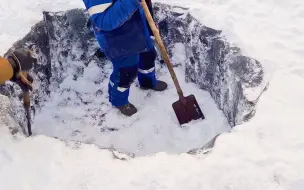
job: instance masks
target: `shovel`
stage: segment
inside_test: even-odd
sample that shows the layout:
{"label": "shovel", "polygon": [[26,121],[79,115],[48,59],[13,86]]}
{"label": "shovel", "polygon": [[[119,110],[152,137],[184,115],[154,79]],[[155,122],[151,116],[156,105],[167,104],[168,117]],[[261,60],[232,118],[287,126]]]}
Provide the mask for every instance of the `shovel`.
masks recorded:
{"label": "shovel", "polygon": [[186,97],[184,97],[183,93],[176,76],[174,71],[172,63],[171,63],[167,52],[161,38],[158,30],[155,24],[151,15],[148,7],[145,1],[146,0],[142,0],[141,5],[143,9],[150,27],[153,33],[160,50],[163,58],[168,68],[174,83],[179,97],[179,100],[173,103],[172,106],[175,113],[180,124],[181,125],[189,122],[193,120],[201,119],[205,119],[204,115],[201,110],[194,95],[190,95]]}

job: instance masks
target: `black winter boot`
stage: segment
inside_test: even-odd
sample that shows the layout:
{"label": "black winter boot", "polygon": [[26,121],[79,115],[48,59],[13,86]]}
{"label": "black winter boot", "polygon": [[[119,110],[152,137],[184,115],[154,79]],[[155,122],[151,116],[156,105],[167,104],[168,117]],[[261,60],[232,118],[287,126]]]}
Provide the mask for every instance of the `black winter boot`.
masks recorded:
{"label": "black winter boot", "polygon": [[141,89],[146,90],[147,90],[151,89],[155,91],[162,91],[166,90],[168,86],[166,82],[158,80],[157,79],[157,83],[155,87],[151,88],[143,87],[142,85]]}
{"label": "black winter boot", "polygon": [[127,104],[126,105],[117,107],[117,109],[119,109],[121,113],[127,116],[131,116],[136,113],[137,113],[137,109],[136,108],[133,104],[129,103]]}

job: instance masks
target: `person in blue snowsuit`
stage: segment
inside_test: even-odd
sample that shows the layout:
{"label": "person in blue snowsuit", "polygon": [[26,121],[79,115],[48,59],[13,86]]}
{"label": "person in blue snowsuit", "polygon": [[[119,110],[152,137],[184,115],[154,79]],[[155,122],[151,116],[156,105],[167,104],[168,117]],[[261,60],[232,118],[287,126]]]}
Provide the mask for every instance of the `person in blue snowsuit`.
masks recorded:
{"label": "person in blue snowsuit", "polygon": [[[130,116],[136,113],[137,111],[136,107],[128,101],[130,86],[134,81],[137,76],[140,85],[142,89],[151,89],[157,91],[162,91],[167,88],[167,84],[164,82],[156,79],[155,72],[155,66],[156,52],[153,44],[151,38],[153,35],[147,21],[143,10],[140,4],[140,0],[83,0],[90,17],[96,38],[99,44],[101,50],[112,63],[113,65],[113,71],[110,77],[108,93],[109,93],[109,100],[113,106],[119,109],[125,116]],[[150,0],[146,0],[146,1],[152,16],[152,5]]]}

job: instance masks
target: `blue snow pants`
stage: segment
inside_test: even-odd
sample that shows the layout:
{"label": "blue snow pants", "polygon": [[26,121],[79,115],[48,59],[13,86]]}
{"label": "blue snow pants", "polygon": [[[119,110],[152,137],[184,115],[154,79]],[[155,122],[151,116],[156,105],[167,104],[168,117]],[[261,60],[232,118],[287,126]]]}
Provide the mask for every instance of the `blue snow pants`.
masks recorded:
{"label": "blue snow pants", "polygon": [[108,87],[109,99],[112,105],[116,107],[125,105],[129,103],[128,99],[131,85],[137,77],[139,82],[140,86],[148,88],[152,88],[156,85],[155,66],[156,52],[154,48],[147,52],[140,53],[130,56],[122,58],[116,58],[111,61],[113,65],[113,71],[111,75]]}

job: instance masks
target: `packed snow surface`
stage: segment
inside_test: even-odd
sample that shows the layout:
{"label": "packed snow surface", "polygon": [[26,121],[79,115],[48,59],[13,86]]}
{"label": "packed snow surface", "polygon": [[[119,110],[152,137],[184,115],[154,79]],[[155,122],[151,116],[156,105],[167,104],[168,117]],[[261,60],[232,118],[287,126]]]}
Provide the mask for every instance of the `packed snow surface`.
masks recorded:
{"label": "packed snow surface", "polygon": [[[56,137],[66,141],[69,140],[95,144],[102,148],[113,148],[121,152],[137,156],[160,152],[177,153],[187,152],[194,148],[201,148],[214,137],[220,133],[229,131],[231,128],[227,120],[222,111],[218,109],[210,94],[197,88],[195,84],[191,83],[185,83],[185,77],[184,70],[181,66],[176,69],[176,73],[179,79],[185,95],[195,94],[206,119],[194,121],[180,126],[172,107],[172,103],[178,100],[178,96],[172,80],[167,68],[158,64],[156,66],[157,78],[162,80],[168,82],[168,89],[163,92],[155,92],[151,90],[140,90],[137,79],[130,89],[129,101],[137,107],[138,112],[130,118],[123,115],[116,109],[111,106],[108,100],[108,78],[112,69],[112,64],[108,61],[101,69],[98,65],[97,61],[91,61],[88,67],[84,67],[83,76],[77,77],[77,81],[72,79],[78,70],[71,68],[80,63],[76,61],[69,61],[70,68],[67,69],[67,76],[60,85],[58,89],[51,93],[51,99],[46,105],[41,112],[36,115],[33,124],[33,133]],[[95,83],[100,79],[104,77],[107,78],[103,82]],[[179,57],[186,54],[178,50]],[[179,44],[175,49],[184,49]],[[178,56],[174,54],[173,57]]]}
{"label": "packed snow surface", "polygon": [[[255,190],[259,189],[268,190],[299,190],[304,189],[304,119],[303,114],[304,98],[304,2],[299,0],[288,1],[278,0],[249,0],[245,1],[235,0],[204,0],[200,1],[196,0],[183,1],[179,0],[169,0],[170,4],[189,7],[192,14],[206,25],[216,29],[222,29],[228,40],[238,44],[247,55],[252,56],[263,63],[272,75],[269,88],[260,99],[255,117],[248,123],[236,127],[229,133],[221,135],[217,140],[214,148],[210,155],[191,155],[187,154],[171,155],[164,153],[158,153],[152,156],[137,157],[127,161],[115,160],[109,150],[101,150],[93,145],[82,145],[75,149],[58,140],[40,135],[30,138],[17,137],[12,138],[7,129],[1,123],[0,134],[0,189],[18,190],[23,189],[57,189],[71,189],[75,190],[86,189],[183,189],[228,190],[236,189],[243,190]],[[43,1],[31,0],[26,1],[12,0],[0,4],[0,37],[1,45],[0,50],[2,54],[17,40],[27,33],[31,26],[42,18],[41,11],[46,10],[52,11],[83,7],[82,1],[70,1],[47,0]]]}

